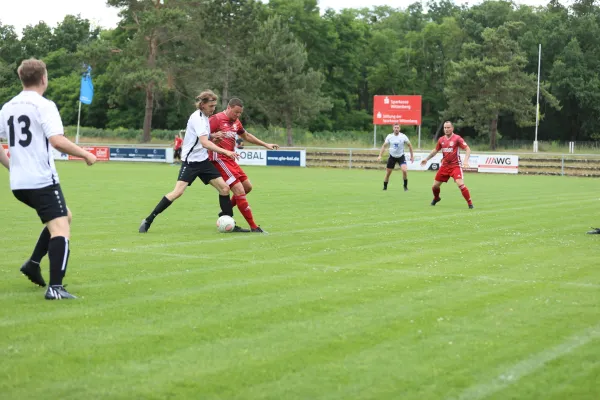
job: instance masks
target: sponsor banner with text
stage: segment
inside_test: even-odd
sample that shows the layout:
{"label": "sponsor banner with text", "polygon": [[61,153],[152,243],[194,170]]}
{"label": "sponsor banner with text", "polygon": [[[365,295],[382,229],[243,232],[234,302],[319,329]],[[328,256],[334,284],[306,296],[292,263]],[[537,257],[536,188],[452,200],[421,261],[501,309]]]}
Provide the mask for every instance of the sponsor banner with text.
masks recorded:
{"label": "sponsor banner with text", "polygon": [[518,174],[518,156],[510,155],[479,155],[478,162],[478,172],[495,173],[503,173]]}
{"label": "sponsor banner with text", "polygon": [[266,163],[267,166],[297,166],[306,167],[306,150],[296,150],[298,151],[290,150],[267,150],[266,154],[267,158]]}
{"label": "sponsor banner with text", "polygon": [[389,95],[374,95],[373,118],[373,125],[390,125],[394,124],[407,125],[421,125],[421,115],[422,97],[419,95],[407,95],[403,96]]}
{"label": "sponsor banner with text", "polygon": [[267,166],[267,150],[261,149],[252,150],[248,149],[238,149],[235,151],[239,154],[238,165],[244,165]]}
{"label": "sponsor banner with text", "polygon": [[157,162],[167,162],[167,149],[153,148],[134,148],[114,147],[110,147],[109,153],[110,153],[109,159],[112,161],[134,161]]}
{"label": "sponsor banner with text", "polygon": [[[485,155],[471,154],[469,161],[469,168],[462,168],[466,172],[502,173],[509,173],[514,174],[518,173],[518,156],[510,155]],[[420,165],[421,161],[427,157],[430,153],[424,153],[416,152],[414,155],[414,162],[410,163],[410,153],[405,153],[408,170],[422,171],[429,170],[436,171],[441,167],[442,155],[439,153],[427,162],[425,166]],[[464,155],[461,155],[461,159],[464,159]]]}

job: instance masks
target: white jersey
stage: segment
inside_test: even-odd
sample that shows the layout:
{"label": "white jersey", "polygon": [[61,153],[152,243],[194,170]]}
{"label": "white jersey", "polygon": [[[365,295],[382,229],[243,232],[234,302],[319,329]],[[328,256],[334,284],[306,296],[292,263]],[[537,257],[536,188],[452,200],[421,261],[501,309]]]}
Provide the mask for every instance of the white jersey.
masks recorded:
{"label": "white jersey", "polygon": [[384,144],[389,144],[389,154],[393,157],[398,158],[404,155],[404,145],[410,143],[409,139],[405,134],[401,133],[396,135],[392,134],[387,135]]}
{"label": "white jersey", "polygon": [[200,136],[209,136],[210,128],[209,119],[199,110],[190,115],[187,125],[182,148],[182,160],[186,162],[200,162],[206,160],[208,157],[208,151],[200,144]]}
{"label": "white jersey", "polygon": [[5,104],[0,111],[0,137],[8,138],[10,157],[10,185],[12,190],[27,189],[36,189],[59,183],[59,179],[55,166],[52,149],[48,139],[53,136],[64,134],[61,118],[55,103],[32,91],[23,91]]}

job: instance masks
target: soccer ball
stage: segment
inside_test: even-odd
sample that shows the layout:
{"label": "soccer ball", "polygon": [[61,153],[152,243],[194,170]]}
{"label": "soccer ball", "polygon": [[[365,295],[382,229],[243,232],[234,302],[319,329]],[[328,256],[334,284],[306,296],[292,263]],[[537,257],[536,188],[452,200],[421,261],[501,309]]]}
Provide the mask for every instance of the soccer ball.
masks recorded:
{"label": "soccer ball", "polygon": [[216,223],[217,229],[218,231],[222,233],[226,233],[231,232],[234,228],[236,224],[233,218],[229,216],[225,215],[220,217],[219,217]]}

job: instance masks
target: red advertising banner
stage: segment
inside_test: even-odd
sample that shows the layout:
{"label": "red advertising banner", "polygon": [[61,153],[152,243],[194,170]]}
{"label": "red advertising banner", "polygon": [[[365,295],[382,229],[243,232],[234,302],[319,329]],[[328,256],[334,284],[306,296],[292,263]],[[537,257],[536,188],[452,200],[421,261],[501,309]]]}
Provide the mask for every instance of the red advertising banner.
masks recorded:
{"label": "red advertising banner", "polygon": [[[97,147],[93,146],[93,147],[82,146],[83,149],[90,152],[96,156],[97,157],[97,161],[109,161],[109,156],[110,154],[109,147]],[[81,158],[69,155],[68,158],[70,160],[81,160]]]}
{"label": "red advertising banner", "polygon": [[397,96],[379,95],[374,97],[373,120],[373,125],[390,125],[394,124],[407,125],[421,125],[422,96],[418,95]]}

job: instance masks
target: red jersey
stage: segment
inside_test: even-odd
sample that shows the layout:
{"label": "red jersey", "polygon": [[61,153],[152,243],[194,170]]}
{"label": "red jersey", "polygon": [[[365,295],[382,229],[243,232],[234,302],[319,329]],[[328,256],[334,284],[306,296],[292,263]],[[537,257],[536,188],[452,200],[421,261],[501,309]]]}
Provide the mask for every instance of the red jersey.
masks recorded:
{"label": "red jersey", "polygon": [[[210,122],[210,128],[211,132],[216,132],[220,131],[224,133],[223,137],[216,145],[224,149],[231,151],[235,151],[236,140],[236,136],[243,134],[245,130],[238,118],[233,122],[224,112],[220,112],[211,116],[209,120]],[[222,156],[218,153],[210,151],[209,156],[212,161],[226,156]]]}
{"label": "red jersey", "polygon": [[459,157],[459,149],[464,149],[468,147],[467,144],[462,137],[458,135],[453,133],[448,139],[444,134],[438,141],[436,147],[436,151],[442,151],[442,156],[443,158],[442,165],[449,166],[461,166],[461,161]]}
{"label": "red jersey", "polygon": [[183,143],[183,139],[179,138],[181,137],[176,137],[175,140],[174,145],[174,149],[176,150],[180,149]]}

